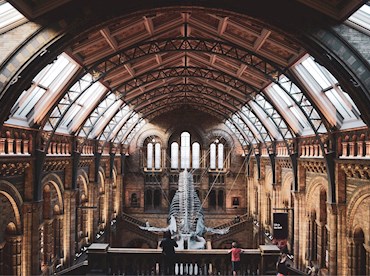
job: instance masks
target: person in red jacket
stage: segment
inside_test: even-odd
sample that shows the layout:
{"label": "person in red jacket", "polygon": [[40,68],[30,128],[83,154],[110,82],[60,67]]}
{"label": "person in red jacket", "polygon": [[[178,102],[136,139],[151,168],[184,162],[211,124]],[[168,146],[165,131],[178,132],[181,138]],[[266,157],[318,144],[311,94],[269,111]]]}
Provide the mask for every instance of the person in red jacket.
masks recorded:
{"label": "person in red jacket", "polygon": [[237,243],[235,242],[232,243],[232,249],[228,252],[231,253],[232,271],[234,276],[236,276],[240,270],[240,255],[243,251],[242,249],[238,248]]}

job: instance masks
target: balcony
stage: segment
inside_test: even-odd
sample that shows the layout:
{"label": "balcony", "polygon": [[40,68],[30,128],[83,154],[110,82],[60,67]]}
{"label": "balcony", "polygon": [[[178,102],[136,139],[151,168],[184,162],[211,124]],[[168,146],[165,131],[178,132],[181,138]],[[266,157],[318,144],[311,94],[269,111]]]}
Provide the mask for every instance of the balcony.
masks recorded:
{"label": "balcony", "polygon": [[[88,259],[88,268],[87,270],[89,275],[100,275],[104,274],[111,275],[162,275],[161,267],[162,261],[161,249],[122,248],[112,248],[107,244],[93,244],[87,249]],[[180,250],[176,251],[177,262],[175,268],[175,275],[231,275],[231,257],[227,249],[212,249],[210,250]],[[246,249],[246,252],[241,254],[241,275],[275,275],[275,265],[279,254],[279,250],[276,246],[266,245],[262,245],[257,249]]]}

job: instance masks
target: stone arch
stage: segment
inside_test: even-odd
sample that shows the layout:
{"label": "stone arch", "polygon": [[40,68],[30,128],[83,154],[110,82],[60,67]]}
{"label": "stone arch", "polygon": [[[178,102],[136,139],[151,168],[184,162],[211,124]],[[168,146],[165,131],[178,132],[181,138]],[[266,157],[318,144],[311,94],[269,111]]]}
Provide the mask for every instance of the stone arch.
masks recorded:
{"label": "stone arch", "polygon": [[88,197],[88,185],[89,181],[88,176],[85,170],[81,169],[79,169],[77,175],[77,179],[80,178],[81,178],[82,182],[83,190],[86,196]]}
{"label": "stone arch", "polygon": [[23,200],[20,194],[16,188],[9,182],[2,180],[0,180],[0,194],[4,195],[9,201],[13,209],[14,214],[15,218],[15,225],[18,232],[20,232],[22,228],[22,219],[21,215],[20,210],[23,204]]}
{"label": "stone arch", "polygon": [[105,180],[106,178],[104,169],[101,167],[99,167],[98,174],[98,186],[99,186],[101,190],[100,192],[104,192],[105,190]]}
{"label": "stone arch", "polygon": [[140,134],[140,135],[137,140],[136,144],[138,148],[142,148],[146,139],[151,136],[155,136],[159,138],[160,139],[160,143],[162,147],[166,145],[165,141],[167,141],[168,137],[162,132],[157,129],[149,129]]}
{"label": "stone arch", "polygon": [[272,197],[272,180],[273,176],[272,174],[272,170],[271,166],[266,166],[265,173],[265,177],[264,186],[265,192],[269,192]]}
{"label": "stone arch", "polygon": [[204,136],[205,138],[206,134],[202,128],[192,125],[184,124],[182,127],[182,129],[180,129],[173,127],[167,129],[166,133],[168,133],[168,138],[167,142],[168,144],[174,142],[171,138],[177,134],[180,136],[182,132],[189,132],[192,138],[196,137],[199,141],[201,148],[203,148],[205,143],[204,140]]}
{"label": "stone arch", "polygon": [[321,176],[316,176],[318,177],[315,177],[309,182],[307,186],[306,201],[307,211],[310,212],[314,209],[315,209],[317,214],[319,214],[319,207],[318,205],[319,203],[317,199],[320,199],[320,191],[324,189],[327,195],[328,191],[327,188],[328,190],[327,180],[325,177]]}
{"label": "stone arch", "polygon": [[42,187],[43,187],[49,183],[54,187],[57,193],[58,200],[58,204],[60,209],[60,212],[63,213],[64,211],[63,196],[62,196],[64,192],[64,186],[62,181],[59,176],[53,173],[52,173],[50,174],[49,174],[42,179]]}
{"label": "stone arch", "polygon": [[[349,203],[347,206],[347,234],[349,238],[353,238],[354,232],[357,227],[363,229],[365,236],[365,240],[366,244],[370,244],[370,225],[369,227],[370,219],[367,221],[362,220],[356,221],[356,215],[358,215],[358,211],[364,203],[366,206],[366,202],[370,202],[370,184],[360,188],[356,190]],[[367,218],[369,218],[370,214],[369,208],[367,208],[368,214]],[[363,225],[358,222],[363,222]],[[366,207],[363,209],[366,210]]]}
{"label": "stone arch", "polygon": [[292,171],[285,173],[282,179],[281,190],[281,201],[283,202],[285,201],[290,202],[291,200],[291,188],[294,177]]}
{"label": "stone arch", "polygon": [[213,129],[207,133],[205,137],[206,139],[205,143],[210,144],[212,141],[213,137],[218,137],[218,136],[223,138],[226,140],[227,144],[230,148],[234,148],[235,147],[240,146],[240,143],[235,143],[234,139],[233,138],[229,133],[224,130],[220,129]]}
{"label": "stone arch", "polygon": [[113,185],[115,186],[117,182],[117,177],[118,173],[117,169],[115,165],[113,165],[112,171]]}

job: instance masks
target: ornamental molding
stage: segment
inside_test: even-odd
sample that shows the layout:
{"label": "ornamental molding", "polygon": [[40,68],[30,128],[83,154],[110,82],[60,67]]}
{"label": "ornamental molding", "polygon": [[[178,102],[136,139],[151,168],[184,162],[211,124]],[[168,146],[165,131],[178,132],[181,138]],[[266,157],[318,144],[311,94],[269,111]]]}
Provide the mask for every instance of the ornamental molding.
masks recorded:
{"label": "ornamental molding", "polygon": [[44,171],[60,171],[65,169],[68,164],[69,166],[70,162],[69,160],[50,160],[45,162],[43,168]]}
{"label": "ornamental molding", "polygon": [[369,165],[359,164],[341,164],[340,168],[342,169],[348,178],[353,178],[369,180],[370,178],[370,169]]}
{"label": "ornamental molding", "polygon": [[81,168],[90,166],[92,164],[94,160],[91,158],[87,158],[85,159],[81,159],[79,162],[78,167]]}
{"label": "ornamental molding", "polygon": [[324,163],[325,162],[315,161],[308,161],[304,162],[301,162],[301,166],[303,166],[307,172],[311,172],[316,173],[326,174],[326,167]]}
{"label": "ornamental molding", "polygon": [[292,169],[292,164],[290,160],[291,159],[286,158],[288,159],[278,159],[278,166],[280,166],[282,168]]}
{"label": "ornamental molding", "polygon": [[0,166],[0,176],[9,176],[20,175],[24,174],[26,167],[27,169],[30,165],[30,163],[26,162],[10,162],[6,163],[1,163]]}

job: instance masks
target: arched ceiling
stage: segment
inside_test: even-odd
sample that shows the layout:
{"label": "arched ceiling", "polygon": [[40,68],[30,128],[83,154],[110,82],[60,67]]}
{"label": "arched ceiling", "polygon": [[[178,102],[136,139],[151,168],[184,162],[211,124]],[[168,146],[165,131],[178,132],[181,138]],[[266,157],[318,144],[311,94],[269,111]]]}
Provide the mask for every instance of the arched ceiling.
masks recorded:
{"label": "arched ceiling", "polygon": [[[71,94],[76,94],[72,85],[83,81],[85,74],[91,74],[90,84],[78,93],[83,94],[93,83],[98,82],[107,87],[105,91],[71,132],[77,135],[85,134],[86,137],[112,139],[112,133],[117,136],[117,127],[125,127],[131,131],[140,122],[139,118],[133,118],[133,114],[139,114],[141,118],[150,122],[158,116],[175,111],[180,112],[190,106],[217,118],[222,122],[239,120],[243,122],[244,127],[236,127],[248,142],[258,140],[262,142],[290,138],[301,135],[302,131],[289,120],[289,114],[271,98],[273,94],[261,93],[272,84],[279,84],[293,100],[310,124],[316,135],[324,125],[328,129],[336,126],[319,108],[315,109],[304,88],[291,71],[291,67],[307,55],[307,50],[298,38],[266,22],[244,15],[222,9],[190,6],[154,8],[120,17],[113,17],[73,36],[72,40],[61,50],[78,63],[81,68],[69,85],[65,87],[65,98],[54,104],[54,111],[49,111],[50,118],[44,119],[43,124],[48,120],[54,131],[63,121],[64,113],[55,111],[62,110],[61,106],[75,103]],[[59,12],[68,10],[70,1],[9,1],[28,17],[40,23]],[[331,1],[325,5],[318,1],[295,1],[294,5],[302,6],[303,2],[310,14],[315,9],[320,9],[331,20],[342,20],[358,7],[361,1]],[[122,115],[121,119],[133,121],[131,125],[120,125],[120,120],[113,117],[105,122],[105,126],[94,132],[94,128],[99,124],[99,119],[116,105],[123,109],[126,105],[131,109],[131,115]],[[290,87],[295,87],[293,91],[278,82],[286,77]],[[107,133],[108,124],[112,125]]]}
{"label": "arched ceiling", "polygon": [[111,90],[121,95],[121,99],[146,118],[157,109],[157,102],[165,100],[169,105],[157,111],[164,113],[175,103],[179,108],[194,101],[205,105],[207,110],[214,110],[226,117],[236,112],[240,105],[246,103],[252,95],[257,93],[271,83],[271,79],[285,71],[306,52],[295,42],[254,20],[230,14],[210,13],[201,10],[184,8],[177,11],[171,9],[167,10],[155,11],[145,16],[140,15],[118,20],[94,30],[79,38],[66,52]]}

